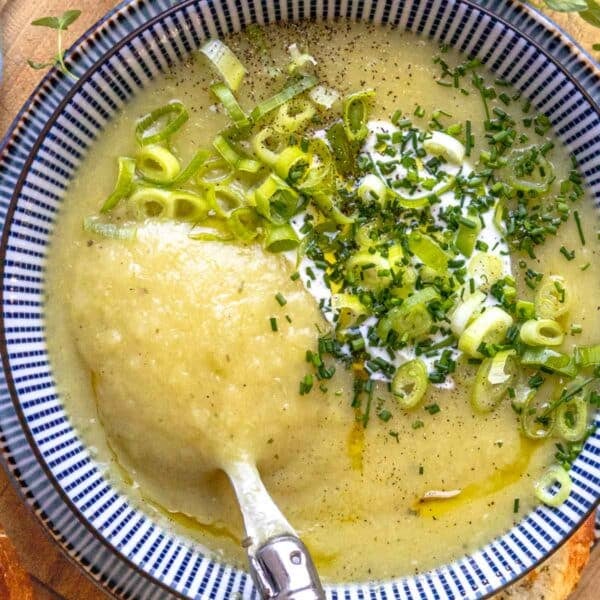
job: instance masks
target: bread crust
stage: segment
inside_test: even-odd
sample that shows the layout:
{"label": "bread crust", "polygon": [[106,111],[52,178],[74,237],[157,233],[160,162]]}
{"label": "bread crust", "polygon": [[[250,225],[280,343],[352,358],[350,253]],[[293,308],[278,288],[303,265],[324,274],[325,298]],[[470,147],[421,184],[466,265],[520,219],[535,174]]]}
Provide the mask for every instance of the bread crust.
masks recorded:
{"label": "bread crust", "polygon": [[578,583],[583,569],[589,560],[591,547],[594,540],[594,515],[592,514],[564,545],[551,556],[540,566],[532,571],[505,590],[493,596],[493,600],[566,600]]}
{"label": "bread crust", "polygon": [[0,526],[0,598],[4,600],[33,600],[33,592],[28,575],[22,567],[14,547]]}

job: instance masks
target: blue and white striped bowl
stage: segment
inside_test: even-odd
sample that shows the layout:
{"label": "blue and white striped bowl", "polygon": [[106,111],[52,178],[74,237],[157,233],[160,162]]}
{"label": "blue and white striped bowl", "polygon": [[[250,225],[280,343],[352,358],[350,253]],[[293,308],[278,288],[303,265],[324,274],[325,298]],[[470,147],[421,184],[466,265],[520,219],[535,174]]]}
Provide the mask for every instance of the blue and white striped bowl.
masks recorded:
{"label": "blue and white striped bowl", "polygon": [[[34,512],[65,550],[96,580],[117,596],[125,598],[207,598],[252,597],[256,595],[248,574],[205,558],[190,542],[159,526],[133,506],[106,481],[70,423],[57,392],[46,349],[43,312],[44,266],[48,242],[62,198],[86,150],[111,116],[152,78],[186,56],[209,36],[217,36],[256,21],[351,18],[392,24],[445,42],[481,59],[498,76],[513,83],[538,109],[548,113],[559,136],[576,157],[596,206],[600,209],[600,73],[594,62],[536,12],[517,1],[483,0],[478,4],[465,0],[183,0],[135,0],[122,5],[91,29],[74,47],[67,62],[80,79],[75,82],[54,71],[45,78],[22,109],[0,149],[0,218],[3,222],[1,303],[3,312],[0,334],[3,373],[0,377],[0,437],[4,461]],[[537,508],[508,533],[470,556],[422,575],[378,584],[343,584],[327,587],[328,598],[480,598],[491,594],[530,570],[558,546],[594,509],[600,496],[600,432],[589,439],[570,472],[575,486],[567,502],[558,509]]]}

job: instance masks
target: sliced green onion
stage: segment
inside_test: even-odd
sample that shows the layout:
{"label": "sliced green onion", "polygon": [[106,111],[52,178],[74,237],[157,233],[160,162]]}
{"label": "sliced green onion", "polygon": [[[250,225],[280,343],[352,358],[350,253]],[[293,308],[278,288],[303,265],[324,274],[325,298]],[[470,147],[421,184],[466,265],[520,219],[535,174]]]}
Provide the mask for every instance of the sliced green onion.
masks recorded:
{"label": "sliced green onion", "polygon": [[554,169],[551,163],[540,153],[535,153],[536,168],[526,175],[517,175],[522,170],[521,165],[528,161],[532,154],[532,149],[519,149],[513,151],[508,159],[506,182],[515,189],[524,192],[545,193],[549,188],[550,184],[554,178]]}
{"label": "sliced green onion", "polygon": [[367,136],[369,132],[367,126],[367,122],[369,109],[369,105],[373,100],[376,92],[372,89],[369,89],[351,94],[344,98],[342,107],[344,128],[347,138],[350,142],[362,142]]}
{"label": "sliced green onion", "polygon": [[137,167],[144,179],[152,183],[171,183],[179,174],[181,169],[179,161],[172,152],[163,146],[154,144],[149,144],[141,147],[137,154],[136,161]]}
{"label": "sliced green onion", "polygon": [[438,243],[429,236],[413,230],[408,236],[408,245],[411,252],[415,255],[426,265],[430,267],[440,274],[446,274],[448,267],[448,262],[453,257],[440,247]]}
{"label": "sliced green onion", "polygon": [[118,157],[118,171],[117,180],[114,189],[105,201],[100,210],[101,213],[105,213],[113,209],[122,199],[127,197],[131,191],[135,174],[135,162],[132,158],[126,157]]}
{"label": "sliced green onion", "polygon": [[234,148],[230,141],[227,140],[223,135],[219,134],[213,139],[213,146],[226,162],[230,164],[233,168],[250,173],[255,173],[259,171],[262,166],[260,162],[254,160],[244,156]]}
{"label": "sliced green onion", "polygon": [[330,150],[325,141],[319,138],[314,138],[308,143],[307,154],[310,158],[310,163],[306,172],[302,180],[295,186],[304,193],[309,195],[333,193],[334,189],[333,180],[333,157]]}
{"label": "sliced green onion", "polygon": [[201,47],[200,52],[205,56],[227,84],[235,92],[241,83],[246,72],[245,68],[230,48],[220,40],[210,40]]}
{"label": "sliced green onion", "polygon": [[169,190],[149,187],[140,187],[129,197],[129,204],[136,218],[140,219],[151,218],[173,218],[173,207],[171,199],[171,193]]}
{"label": "sliced green onion", "polygon": [[245,198],[243,192],[234,186],[222,184],[221,185],[211,186],[207,187],[206,193],[209,199],[209,205],[217,216],[223,218],[228,219],[234,211],[245,203]]}
{"label": "sliced green onion", "polygon": [[360,323],[368,313],[367,309],[357,297],[351,294],[341,293],[332,294],[331,303],[332,308],[338,315],[336,326],[337,328],[346,329],[354,326]]}
{"label": "sliced green onion", "polygon": [[244,129],[250,126],[250,122],[247,116],[237,101],[230,88],[226,85],[222,83],[217,83],[210,86],[210,88],[213,93],[223,105],[227,113],[234,123],[237,129]]}
{"label": "sliced green onion", "polygon": [[516,371],[515,350],[506,350],[497,353],[493,358],[488,358],[484,359],[477,372],[474,385],[471,392],[471,403],[474,409],[480,412],[489,412],[495,408],[498,404],[506,395],[516,376]]}
{"label": "sliced green onion", "polygon": [[578,366],[585,367],[596,365],[600,365],[600,344],[592,346],[580,346],[575,348],[575,361]]}
{"label": "sliced green onion", "polygon": [[272,173],[264,181],[255,191],[254,197],[258,213],[273,223],[278,225],[288,222],[294,215],[298,208],[299,199],[296,191],[277,175]]}
{"label": "sliced green onion", "polygon": [[224,183],[232,179],[235,170],[233,166],[220,156],[209,158],[200,165],[197,172],[196,179],[200,184],[211,184]]}
{"label": "sliced green onion", "polygon": [[295,185],[303,179],[310,163],[310,157],[298,146],[287,146],[278,156],[273,168],[276,173],[282,178],[288,180]]}
{"label": "sliced green onion", "polygon": [[438,131],[432,131],[431,136],[423,141],[423,148],[430,154],[437,156],[441,156],[449,162],[459,165],[464,161],[465,153],[465,148],[462,143],[451,136],[445,133]]}
{"label": "sliced green onion", "polygon": [[456,183],[455,177],[450,177],[439,184],[431,190],[427,190],[422,192],[409,195],[401,194],[394,190],[390,190],[391,195],[399,206],[408,209],[415,209],[415,210],[427,207],[431,205],[430,199],[438,196],[448,191],[454,187]]}
{"label": "sliced green onion", "polygon": [[215,241],[223,243],[234,241],[234,237],[227,227],[225,222],[221,219],[209,217],[206,221],[203,221],[201,227],[197,229],[195,228],[187,235],[190,239],[202,241]]}
{"label": "sliced green onion", "polygon": [[507,231],[505,223],[505,203],[501,199],[496,202],[494,209],[494,213],[493,220],[495,226],[497,230],[502,236],[506,235]]}
{"label": "sliced green onion", "polygon": [[140,187],[131,195],[129,201],[130,205],[137,219],[154,218],[166,218],[193,222],[206,218],[211,207],[206,198],[193,193],[182,190],[167,190],[158,188]]}
{"label": "sliced green onion", "polygon": [[511,316],[504,310],[496,306],[493,306],[488,308],[470,323],[460,337],[458,343],[458,348],[467,355],[477,358],[482,358],[483,356],[479,350],[480,344],[497,344],[501,343],[505,340],[507,331],[511,327],[513,320]]}
{"label": "sliced green onion", "polygon": [[294,133],[306,127],[314,116],[316,111],[314,106],[310,101],[303,99],[296,99],[295,101],[287,102],[280,107],[273,123],[273,127],[276,131],[286,134]]}
{"label": "sliced green onion", "polygon": [[396,371],[391,382],[391,389],[393,396],[396,400],[401,408],[406,409],[411,409],[417,406],[422,400],[427,390],[428,384],[428,377],[427,368],[425,364],[422,360],[417,358],[401,365]]}
{"label": "sliced green onion", "polygon": [[253,122],[257,123],[268,114],[292,99],[315,86],[317,82],[317,78],[312,75],[304,75],[302,78],[289,85],[280,92],[272,97],[258,104],[252,111],[250,116]]}
{"label": "sliced green onion", "polygon": [[356,230],[354,237],[356,244],[361,248],[367,249],[380,243],[380,238],[379,229],[376,223],[372,222],[371,223],[361,224]]}
{"label": "sliced green onion", "polygon": [[504,266],[501,258],[497,255],[490,252],[482,252],[478,251],[472,255],[467,266],[467,273],[474,279],[476,287],[485,291],[489,291],[494,283],[500,280],[504,274]]}
{"label": "sliced green onion", "polygon": [[477,289],[473,294],[459,301],[450,316],[450,327],[455,335],[460,336],[464,331],[475,315],[481,311],[487,295]]}
{"label": "sliced green onion", "polygon": [[240,207],[233,210],[230,214],[227,220],[227,227],[232,232],[236,239],[245,242],[249,242],[253,240],[258,236],[261,223],[260,217],[254,208],[250,207]]}
{"label": "sliced green onion", "polygon": [[521,340],[527,345],[536,346],[556,346],[561,345],[564,340],[564,333],[559,323],[549,319],[541,319],[539,320],[528,320],[521,326],[520,333]]}
{"label": "sliced green onion", "polygon": [[556,420],[556,416],[555,411],[547,412],[551,405],[547,400],[543,399],[538,403],[536,394],[532,393],[527,398],[520,414],[520,424],[523,435],[530,439],[539,440],[548,438],[553,432]]}
{"label": "sliced green onion", "polygon": [[476,216],[471,216],[467,218],[470,223],[468,227],[463,221],[459,225],[455,240],[456,247],[462,255],[468,258],[472,255],[477,239],[482,227],[480,219]]}
{"label": "sliced green onion", "polygon": [[188,112],[184,105],[178,101],[172,101],[167,104],[152,111],[138,120],[135,129],[135,135],[138,142],[141,145],[157,144],[165,141],[178,130],[189,118]]}
{"label": "sliced green onion", "polygon": [[83,221],[83,228],[85,231],[97,234],[103,237],[118,240],[131,240],[135,239],[137,232],[137,228],[132,226],[117,225],[113,223],[105,222],[94,216],[85,217]]}
{"label": "sliced green onion", "polygon": [[271,252],[276,253],[292,250],[298,246],[299,240],[293,228],[288,224],[276,225],[269,222],[266,226],[266,232],[264,244],[266,249]]}
{"label": "sliced green onion", "polygon": [[[559,507],[568,497],[572,488],[572,481],[568,473],[561,467],[557,465],[553,465],[547,469],[541,477],[536,483],[534,488],[536,497],[543,503],[551,507]],[[558,485],[559,489],[553,493],[552,488]]]}
{"label": "sliced green onion", "polygon": [[329,219],[338,224],[345,225],[353,223],[355,217],[346,215],[341,212],[338,207],[334,205],[334,198],[332,193],[321,193],[317,192],[311,195],[311,198],[322,213]]}
{"label": "sliced green onion", "polygon": [[292,60],[288,67],[288,72],[293,74],[300,71],[308,64],[315,66],[317,63],[313,56],[307,53],[302,53],[298,48],[297,44],[293,43],[288,47],[288,51]]}
{"label": "sliced green onion", "polygon": [[535,296],[535,309],[537,318],[555,319],[567,313],[570,307],[571,299],[571,293],[563,277],[556,275],[552,275],[542,282]]}
{"label": "sliced green onion", "polygon": [[279,156],[279,152],[272,150],[268,145],[269,140],[275,141],[279,146],[280,140],[271,127],[265,127],[258,132],[251,140],[252,147],[254,152],[259,159],[267,165],[273,167]]}
{"label": "sliced green onion", "polygon": [[415,339],[429,332],[433,323],[433,320],[427,308],[428,303],[440,299],[439,292],[433,287],[426,287],[417,291],[412,295],[405,299],[401,305],[391,308],[384,317],[379,320],[376,329],[377,334],[382,341],[386,341],[390,332],[393,330],[400,336],[405,336],[409,339]]}
{"label": "sliced green onion", "polygon": [[556,411],[556,430],[559,435],[566,440],[571,442],[575,442],[583,440],[587,433],[588,427],[588,404],[581,394],[567,402],[559,405]]}
{"label": "sliced green onion", "polygon": [[518,383],[512,387],[511,403],[516,412],[520,414],[528,403],[533,402],[533,398],[536,394],[537,390],[522,383]]}
{"label": "sliced green onion", "polygon": [[387,196],[387,186],[383,180],[378,176],[372,173],[369,173],[363,177],[357,189],[357,193],[363,202],[367,203],[372,202],[376,202],[382,205],[384,204]]}
{"label": "sliced green onion", "polygon": [[314,103],[328,110],[339,100],[340,94],[336,90],[320,85],[314,88],[309,92],[309,96]]}
{"label": "sliced green onion", "polygon": [[270,148],[268,143],[270,139],[275,142],[281,142],[270,127],[264,128],[254,136],[251,143],[256,156],[267,165],[271,167],[281,178],[293,180],[294,185],[299,184],[304,177],[311,163],[311,156],[298,146],[288,146],[279,151],[275,151]]}
{"label": "sliced green onion", "polygon": [[345,270],[347,280],[368,289],[375,290],[380,290],[389,285],[392,280],[391,268],[388,260],[379,253],[372,254],[368,251],[359,251],[354,254],[346,261]]}
{"label": "sliced green onion", "polygon": [[571,356],[562,353],[549,348],[527,348],[521,357],[521,364],[526,365],[541,366],[552,371],[571,377],[575,377],[578,372],[578,368]]}
{"label": "sliced green onion", "polygon": [[172,217],[177,220],[196,222],[205,219],[208,215],[210,209],[210,205],[206,198],[197,194],[181,190],[170,190],[170,200],[172,204]]}
{"label": "sliced green onion", "polygon": [[535,318],[535,306],[533,302],[518,299],[516,303],[515,311],[517,316],[519,320],[529,320]]}
{"label": "sliced green onion", "polygon": [[394,297],[405,299],[414,291],[417,278],[417,272],[411,265],[403,266],[401,270],[400,270],[392,264],[393,270],[398,273],[401,271],[401,284],[391,288],[390,291]]}
{"label": "sliced green onion", "polygon": [[343,123],[337,122],[327,129],[326,133],[326,137],[331,147],[332,152],[338,172],[344,176],[352,174],[356,170],[355,159],[356,152],[348,139]]}

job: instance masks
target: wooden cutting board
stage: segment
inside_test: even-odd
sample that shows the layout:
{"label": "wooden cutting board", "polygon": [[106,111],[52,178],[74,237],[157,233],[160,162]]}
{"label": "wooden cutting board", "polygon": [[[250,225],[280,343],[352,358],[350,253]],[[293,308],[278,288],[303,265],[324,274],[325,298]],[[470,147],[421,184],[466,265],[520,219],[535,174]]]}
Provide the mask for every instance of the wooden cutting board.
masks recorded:
{"label": "wooden cutting board", "polygon": [[[0,88],[0,139],[4,134],[18,111],[44,73],[33,70],[27,64],[26,60],[47,61],[54,53],[55,38],[49,30],[30,26],[31,21],[42,16],[56,15],[69,8],[82,9],[82,16],[71,27],[66,36],[67,46],[116,4],[115,0],[0,0],[0,35],[4,56],[3,84]],[[50,539],[17,494],[4,471],[0,467],[0,525],[4,528],[14,544],[24,567],[30,575],[37,599],[63,598],[67,600],[99,600],[107,598],[106,594],[95,586],[79,568],[69,560]],[[588,52],[593,53],[592,44],[600,40],[600,30],[590,26],[575,15],[551,13],[552,17],[576,39]],[[600,548],[596,548],[579,586],[570,600],[595,600],[600,583]]]}

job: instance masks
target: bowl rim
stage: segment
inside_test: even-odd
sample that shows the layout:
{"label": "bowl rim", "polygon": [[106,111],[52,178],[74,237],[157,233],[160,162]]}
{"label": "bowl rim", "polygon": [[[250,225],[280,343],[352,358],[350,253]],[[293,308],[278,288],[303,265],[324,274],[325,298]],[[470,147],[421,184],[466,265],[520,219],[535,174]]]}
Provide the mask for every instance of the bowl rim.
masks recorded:
{"label": "bowl rim", "polygon": [[[541,54],[549,58],[600,116],[600,97],[595,99],[580,82],[572,76],[567,67],[538,41],[505,18],[502,9],[523,13],[542,27],[545,34],[557,41],[600,85],[600,65],[559,26],[538,10],[517,0],[456,0],[461,3],[483,12],[523,38]],[[2,225],[2,235],[0,241],[0,257],[5,258],[10,228],[13,221],[18,198],[37,150],[60,114],[88,79],[107,60],[140,34],[142,30],[191,5],[197,5],[202,2],[224,4],[226,0],[167,0],[168,6],[149,18],[144,18],[85,69],[63,94],[32,144],[18,177]],[[40,450],[21,406],[9,362],[4,317],[0,321],[0,345],[3,373],[0,369],[0,383],[4,377],[12,404],[28,444],[44,474],[69,510],[93,537],[145,580],[167,592],[173,597],[185,600],[186,596],[146,571],[102,535],[90,522],[66,493],[48,465]],[[69,561],[77,566],[94,584],[112,594],[107,582],[96,579],[68,547],[67,541],[54,535],[49,525],[26,497],[26,485],[14,471],[19,467],[9,462],[11,453],[6,444],[0,422],[1,463],[12,485],[48,536],[55,542]],[[104,29],[113,26],[120,18],[153,0],[122,0],[87,29],[70,47],[66,54],[66,61],[68,65],[82,58],[94,45],[95,39]],[[46,90],[64,82],[63,75],[52,68],[36,86],[15,117],[0,142],[0,165],[7,155],[12,141],[18,137],[37,99]],[[547,553],[499,587],[483,594],[481,598],[486,599],[504,590],[538,567],[560,549],[594,512],[600,505],[599,496],[568,534]],[[0,280],[5,278],[5,262],[0,262]],[[0,286],[0,306],[4,306],[4,289]],[[346,17],[336,17],[334,21],[351,20]]]}

